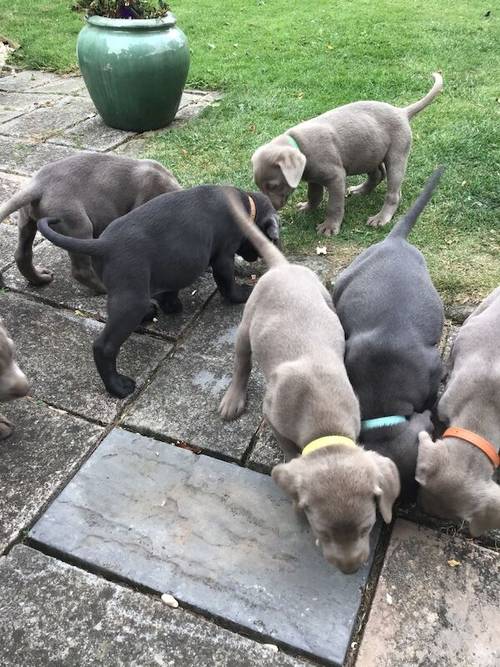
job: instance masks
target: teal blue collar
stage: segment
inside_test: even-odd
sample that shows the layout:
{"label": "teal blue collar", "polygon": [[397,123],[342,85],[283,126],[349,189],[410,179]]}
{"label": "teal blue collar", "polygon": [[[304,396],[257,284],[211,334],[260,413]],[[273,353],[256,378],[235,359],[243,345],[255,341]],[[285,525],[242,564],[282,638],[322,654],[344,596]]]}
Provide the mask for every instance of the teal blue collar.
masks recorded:
{"label": "teal blue collar", "polygon": [[289,142],[291,146],[300,151],[300,148],[298,144],[294,138],[289,135],[286,135],[287,139]]}
{"label": "teal blue collar", "polygon": [[369,429],[393,426],[407,421],[406,417],[402,416],[388,416],[384,417],[365,420],[361,421],[361,429],[364,430],[369,430]]}

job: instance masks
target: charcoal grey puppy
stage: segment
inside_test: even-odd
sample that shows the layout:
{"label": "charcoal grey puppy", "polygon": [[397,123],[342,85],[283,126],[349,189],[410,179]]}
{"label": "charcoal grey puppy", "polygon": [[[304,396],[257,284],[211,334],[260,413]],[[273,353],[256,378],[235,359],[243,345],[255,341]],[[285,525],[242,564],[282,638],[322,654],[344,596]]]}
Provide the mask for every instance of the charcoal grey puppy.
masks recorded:
{"label": "charcoal grey puppy", "polygon": [[210,266],[221,294],[229,301],[235,303],[245,302],[252,290],[248,285],[236,285],[234,278],[234,258],[235,252],[248,261],[255,261],[259,256],[235,222],[229,208],[227,192],[235,192],[247,210],[253,211],[255,223],[276,243],[279,236],[279,222],[277,214],[267,197],[260,193],[248,194],[236,188],[206,185],[159,196],[115,221],[96,240],[82,240],[64,236],[53,230],[50,225],[57,221],[46,219],[38,221],[39,231],[55,244],[70,251],[90,256],[95,270],[108,292],[107,310],[108,314],[106,326],[94,343],[94,357],[97,368],[108,391],[113,395],[123,398],[134,391],[135,383],[132,379],[116,372],[116,361],[121,345],[151,311],[151,297],[155,298],[165,313],[179,312],[183,307],[178,297],[179,290],[191,284]]}
{"label": "charcoal grey puppy", "polygon": [[346,367],[351,382],[360,402],[362,420],[376,420],[371,424],[362,424],[360,442],[364,446],[391,458],[398,468],[406,500],[416,494],[415,471],[418,448],[418,432],[424,430],[433,432],[429,411],[435,403],[442,371],[442,366],[438,346],[441,338],[444,318],[442,302],[431,280],[422,253],[405,240],[431,196],[443,172],[441,168],[434,172],[410,210],[395,226],[386,239],[362,252],[339,277],[334,287],[333,300],[346,335]]}
{"label": "charcoal grey puppy", "polygon": [[347,194],[357,195],[368,194],[387,176],[387,191],[382,210],[367,221],[370,226],[383,226],[391,220],[399,204],[401,186],[411,145],[412,135],[409,122],[413,116],[429,105],[442,89],[443,82],[440,73],[433,73],[434,85],[424,98],[402,109],[379,101],[360,101],[341,106],[297,125],[256,150],[252,157],[253,171],[256,184],[271,200],[276,209],[282,208],[290,195],[302,179],[308,183],[308,201],[299,205],[299,210],[308,211],[316,209],[322,201],[324,187],[328,192],[327,219],[316,229],[325,235],[338,234],[343,217],[346,186],[346,176],[367,173],[369,178],[363,184],[349,189]]}
{"label": "charcoal grey puppy", "polygon": [[[29,390],[29,384],[26,377],[16,362],[14,344],[3,324],[0,318],[0,402],[4,402],[25,396]],[[0,440],[7,438],[12,432],[13,428],[13,424],[4,416],[0,413]]]}
{"label": "charcoal grey puppy", "polygon": [[[99,236],[109,223],[160,194],[181,189],[179,184],[171,173],[156,161],[135,159],[99,153],[82,153],[47,164],[38,171],[25,188],[0,207],[0,222],[15,211],[20,210],[18,223],[19,235],[15,258],[19,271],[33,285],[43,285],[52,281],[54,275],[48,268],[33,266],[32,244],[36,233],[36,220],[45,217],[55,217],[61,220],[60,229],[62,234],[83,239],[91,239]],[[104,287],[93,271],[90,258],[71,251],[70,256],[73,277],[99,294],[104,292]]]}
{"label": "charcoal grey puppy", "polygon": [[270,268],[258,282],[246,305],[236,339],[233,378],[219,408],[220,415],[227,420],[237,418],[244,410],[248,380],[253,359],[257,362],[265,375],[266,389],[263,408],[265,416],[289,462],[278,465],[272,471],[273,480],[294,500],[297,508],[304,511],[326,559],[346,573],[353,573],[369,558],[369,535],[375,522],[377,504],[385,521],[391,523],[393,503],[399,493],[399,479],[396,467],[388,458],[356,446],[360,422],[358,401],[349,382],[344,364],[344,334],[339,320],[332,307],[331,297],[316,275],[306,267],[291,264],[241,212],[241,207],[235,207],[235,217]]}
{"label": "charcoal grey puppy", "polygon": [[[454,431],[434,443],[426,432],[421,432],[416,477],[420,485],[419,502],[426,512],[446,518],[457,518],[469,521],[469,531],[475,537],[488,530],[500,528],[500,486],[491,479],[499,461],[497,452],[500,446],[500,287],[497,287],[479,306],[463,324],[453,345],[447,385],[438,405],[438,414],[441,421],[451,427],[465,429],[468,433]],[[470,442],[470,433],[488,441],[489,456]]]}

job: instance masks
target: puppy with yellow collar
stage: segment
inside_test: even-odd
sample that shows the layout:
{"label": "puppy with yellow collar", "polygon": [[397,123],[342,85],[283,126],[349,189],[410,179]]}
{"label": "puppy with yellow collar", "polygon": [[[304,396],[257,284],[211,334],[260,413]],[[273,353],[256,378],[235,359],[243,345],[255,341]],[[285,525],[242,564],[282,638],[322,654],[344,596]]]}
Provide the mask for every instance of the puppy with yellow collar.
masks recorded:
{"label": "puppy with yellow collar", "polygon": [[343,329],[333,308],[330,295],[314,273],[305,267],[291,264],[245,215],[241,206],[234,202],[234,215],[242,230],[270,268],[257,284],[246,305],[236,339],[233,378],[218,410],[226,421],[238,417],[244,410],[252,357],[256,360],[267,381],[263,407],[264,414],[289,462],[275,466],[272,478],[294,501],[297,507],[304,511],[326,559],[345,573],[354,573],[369,557],[369,536],[375,522],[377,503],[385,522],[392,520],[392,506],[400,491],[399,476],[395,465],[390,459],[355,445],[360,429],[360,413],[358,400],[348,379],[344,363],[345,342]]}

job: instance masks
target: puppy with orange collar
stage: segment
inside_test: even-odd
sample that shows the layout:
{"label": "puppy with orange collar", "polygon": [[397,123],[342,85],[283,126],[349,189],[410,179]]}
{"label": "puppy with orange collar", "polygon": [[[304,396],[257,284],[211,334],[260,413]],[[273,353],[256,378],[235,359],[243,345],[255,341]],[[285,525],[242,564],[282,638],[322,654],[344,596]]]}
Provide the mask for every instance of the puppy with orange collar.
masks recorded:
{"label": "puppy with orange collar", "polygon": [[446,518],[457,518],[469,521],[470,534],[477,536],[488,530],[500,527],[500,486],[491,478],[499,465],[500,429],[499,409],[500,401],[500,286],[484,300],[463,325],[454,343],[450,359],[449,381],[438,406],[439,419],[450,426],[435,444],[427,432],[420,433],[416,477],[420,485],[419,503],[426,512]]}

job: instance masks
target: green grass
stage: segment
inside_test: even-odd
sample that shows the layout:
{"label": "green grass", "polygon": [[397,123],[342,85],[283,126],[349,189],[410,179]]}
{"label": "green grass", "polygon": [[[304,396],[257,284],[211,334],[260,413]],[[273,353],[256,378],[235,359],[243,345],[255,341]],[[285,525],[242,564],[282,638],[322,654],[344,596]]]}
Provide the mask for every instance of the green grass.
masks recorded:
{"label": "green grass", "polygon": [[[188,86],[220,90],[225,94],[220,103],[180,130],[160,132],[147,143],[145,153],[171,168],[185,186],[205,182],[229,182],[252,190],[250,157],[254,149],[290,126],[340,104],[360,99],[377,99],[403,106],[421,97],[431,86],[430,72],[441,69],[446,85],[441,97],[412,121],[414,139],[399,212],[408,207],[437,163],[448,166],[442,183],[410,238],[426,255],[435,284],[447,301],[477,300],[500,283],[500,197],[499,104],[500,86],[499,29],[500,11],[483,16],[490,6],[468,0],[443,0],[437,4],[422,0],[319,0],[297,3],[274,0],[259,1],[173,0],[174,12],[190,41],[192,62]],[[75,66],[74,43],[82,18],[69,11],[67,0],[37,3],[36,17],[25,0],[0,0],[1,31],[22,44],[15,61],[25,66],[71,71]],[[326,243],[329,253],[350,257],[364,247],[384,237],[388,231],[366,228],[366,219],[381,207],[386,186],[382,185],[368,197],[348,199],[340,236]],[[324,206],[314,216],[295,213],[294,205],[306,195],[302,186],[282,213],[284,246],[290,251],[313,252],[319,240],[314,228],[324,215]]]}

